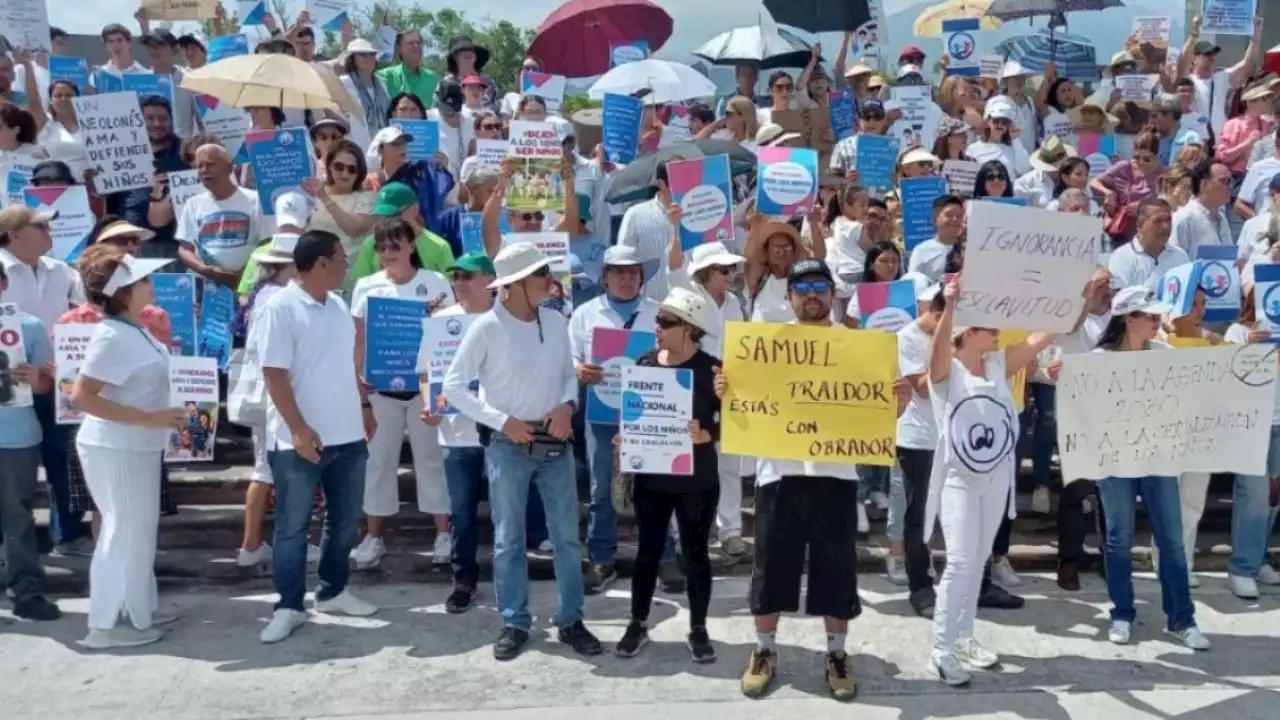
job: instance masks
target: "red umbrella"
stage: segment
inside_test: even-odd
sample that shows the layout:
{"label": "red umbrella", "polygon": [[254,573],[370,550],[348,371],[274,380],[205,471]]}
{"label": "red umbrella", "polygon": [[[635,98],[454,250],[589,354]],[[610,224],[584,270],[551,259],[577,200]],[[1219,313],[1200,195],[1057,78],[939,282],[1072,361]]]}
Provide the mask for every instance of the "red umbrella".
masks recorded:
{"label": "red umbrella", "polygon": [[1264,73],[1275,73],[1280,74],[1280,44],[1265,52],[1262,69]]}
{"label": "red umbrella", "polygon": [[650,0],[568,0],[543,21],[527,53],[539,61],[544,72],[575,78],[599,76],[610,69],[610,51],[612,46],[645,41],[651,54],[661,48],[672,33],[673,21],[667,12]]}

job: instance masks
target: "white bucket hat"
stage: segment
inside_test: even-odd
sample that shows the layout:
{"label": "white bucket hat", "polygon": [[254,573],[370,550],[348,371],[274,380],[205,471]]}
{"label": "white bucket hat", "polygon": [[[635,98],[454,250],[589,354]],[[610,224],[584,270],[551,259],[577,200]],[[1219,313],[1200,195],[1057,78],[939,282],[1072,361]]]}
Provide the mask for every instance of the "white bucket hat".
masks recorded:
{"label": "white bucket hat", "polygon": [[731,267],[739,265],[745,262],[745,258],[729,252],[723,243],[717,242],[705,243],[694,248],[689,261],[688,273],[693,276],[702,270],[716,266]]}
{"label": "white bucket hat", "polygon": [[369,40],[362,38],[355,38],[349,42],[345,50],[346,54],[378,54],[378,51]]}
{"label": "white bucket hat", "polygon": [[125,254],[120,264],[116,267],[102,291],[104,295],[110,297],[123,288],[133,285],[149,276],[172,262],[171,260],[162,258],[136,258]]}
{"label": "white bucket hat", "polygon": [[300,236],[294,233],[277,233],[272,236],[271,243],[267,251],[257,258],[257,264],[262,265],[279,265],[292,264],[294,260],[293,254]]}
{"label": "white bucket hat", "polygon": [[615,245],[608,248],[605,252],[603,258],[603,267],[634,267],[644,265],[635,248],[629,246]]}
{"label": "white bucket hat", "polygon": [[525,278],[544,267],[549,267],[550,261],[532,242],[516,242],[502,248],[494,259],[494,263],[497,276],[487,289],[496,289],[508,286]]}
{"label": "white bucket hat", "polygon": [[660,310],[674,316],[707,334],[713,335],[717,334],[716,322],[708,299],[702,295],[686,288],[677,287],[672,289],[660,305]]}
{"label": "white bucket hat", "polygon": [[916,163],[928,163],[935,166],[940,166],[941,162],[936,156],[926,150],[917,147],[907,152],[901,159],[901,164],[906,165]]}
{"label": "white bucket hat", "polygon": [[1017,77],[1029,76],[1035,74],[1022,66],[1017,60],[1009,59],[1004,64],[1001,71],[1001,79],[1007,79]]}

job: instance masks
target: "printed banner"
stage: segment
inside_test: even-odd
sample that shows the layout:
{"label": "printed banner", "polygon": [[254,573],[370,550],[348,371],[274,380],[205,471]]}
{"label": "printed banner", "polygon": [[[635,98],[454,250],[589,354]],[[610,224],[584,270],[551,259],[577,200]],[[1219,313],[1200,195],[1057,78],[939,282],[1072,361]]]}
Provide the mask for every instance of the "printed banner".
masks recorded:
{"label": "printed banner", "polygon": [[155,273],[150,276],[155,296],[154,303],[168,314],[172,331],[170,351],[183,356],[197,356],[197,329],[195,277],[189,273]]}
{"label": "printed banner", "polygon": [[667,166],[669,187],[674,202],[681,207],[680,232],[682,250],[686,252],[702,244],[710,242],[727,242],[734,237],[731,170],[728,155],[669,162]]}
{"label": "printed banner", "polygon": [[241,164],[249,162],[244,145],[246,135],[252,128],[252,121],[246,111],[223,102],[210,95],[196,95],[196,105],[201,117],[201,122],[208,133],[218,138],[233,159],[234,164]]}
{"label": "printed banner", "polygon": [[944,161],[941,174],[946,181],[950,193],[958,197],[967,199],[973,197],[980,165],[977,161],[948,159]]}
{"label": "printed banner", "polygon": [[[546,107],[548,114],[558,114],[565,92],[566,84],[566,77],[530,70],[523,70],[520,77],[520,91],[522,95],[529,95],[542,98]],[[516,135],[513,130],[510,136]]]}
{"label": "printed banner", "polygon": [[897,401],[892,387],[897,375],[897,338],[894,333],[796,324],[732,322],[727,323],[723,372],[730,382],[722,406],[721,447],[725,453],[759,456],[765,448],[769,457],[790,460],[892,466],[896,458]]}
{"label": "printed banner", "polygon": [[13,372],[16,368],[27,363],[27,359],[20,313],[17,305],[12,303],[0,304],[0,407],[30,407],[34,404],[31,385],[19,383]]}
{"label": "printed banner", "polygon": [[920,178],[905,178],[901,181],[899,189],[904,237],[907,250],[911,252],[918,244],[936,236],[936,229],[932,214],[932,204],[938,198],[946,194],[946,181],[940,177],[924,177]]}
{"label": "printed banner", "polygon": [[201,20],[210,20],[215,18],[218,0],[143,0],[142,8],[146,10],[148,19],[166,21]]}
{"label": "printed banner", "polygon": [[[443,380],[469,327],[479,315],[473,314],[454,314],[430,317],[423,321],[423,339],[418,358],[418,373],[427,375],[430,392],[425,405],[427,412],[434,415],[446,415],[457,414],[458,410],[448,403],[443,394]],[[473,390],[478,390],[478,379],[473,382]],[[426,359],[426,368],[421,366]]]}
{"label": "printed banner", "polygon": [[164,462],[212,461],[214,457],[219,409],[219,379],[216,361],[212,358],[171,356],[169,360],[170,388],[170,404],[175,407],[182,407],[186,413],[186,421],[183,428],[171,431],[164,455]]}
{"label": "printed banner", "polygon": [[484,253],[483,232],[483,212],[462,212],[459,217],[459,225],[463,251],[465,253],[475,252]]}
{"label": "printed banner", "polygon": [[1199,284],[1206,294],[1206,301],[1204,322],[1209,324],[1228,323],[1233,321],[1239,316],[1242,298],[1242,287],[1238,269],[1235,265],[1238,249],[1235,245],[1201,245],[1197,250],[1196,260],[1203,263],[1204,267]]}
{"label": "printed banner", "polygon": [[306,131],[303,127],[270,131],[252,131],[245,135],[244,142],[259,196],[263,214],[267,216],[274,216],[274,201],[283,193],[300,190],[303,181],[313,176],[312,162],[307,143]]}
{"label": "printed banner", "polygon": [[1064,482],[1111,477],[1169,476],[1170,483],[1183,472],[1223,472],[1265,476],[1275,394],[1277,347],[1269,344],[1162,351],[1066,354],[1057,384],[1058,443]]}
{"label": "printed banner", "polygon": [[[24,50],[32,53],[41,52],[48,53],[52,51],[49,16],[45,0],[3,0],[0,4],[0,23],[2,23],[4,38],[12,49]],[[71,9],[59,7],[59,11]]]}
{"label": "printed banner", "polygon": [[1261,328],[1271,333],[1273,342],[1280,342],[1280,263],[1268,262],[1254,265],[1254,295],[1258,319],[1262,324]]}
{"label": "printed banner", "polygon": [[918,314],[918,309],[913,281],[908,280],[874,283],[859,283],[855,288],[861,325],[863,329],[896,332],[914,320]]}
{"label": "printed banner", "polygon": [[1141,55],[1137,58],[1139,65],[1139,72],[1144,74],[1159,73],[1168,60],[1172,27],[1172,19],[1167,16],[1133,17],[1130,39],[1137,42]]}
{"label": "printed banner", "polygon": [[780,216],[788,218],[807,215],[816,200],[818,188],[818,156],[816,151],[810,148],[797,148],[768,146],[757,149],[758,177],[756,200],[756,212],[768,216]]}
{"label": "printed banner", "polygon": [[610,49],[610,69],[622,65],[643,60],[649,56],[650,48],[648,41],[643,39],[620,44],[611,44]]}
{"label": "printed banner", "polygon": [[57,56],[49,56],[49,73],[51,81],[58,80],[64,80],[74,83],[83,95],[90,88],[89,78],[90,73],[87,59],[79,57]]}
{"label": "printed banner", "polygon": [[950,58],[946,71],[947,75],[968,76],[976,77],[980,74],[981,66],[977,40],[981,30],[981,18],[944,19],[941,27],[943,44]]}
{"label": "printed banner", "polygon": [[306,7],[312,24],[327,33],[338,33],[350,20],[350,12],[352,8],[352,0],[306,0]]}
{"label": "printed banner", "polygon": [[209,280],[203,280],[202,285],[203,289],[200,309],[198,339],[198,356],[215,359],[219,369],[225,371],[228,365],[232,349],[232,339],[230,325],[234,318],[237,306],[236,295],[232,289]]}
{"label": "printed banner", "polygon": [[244,34],[234,34],[232,35],[218,36],[210,39],[207,47],[208,57],[208,62],[212,63],[224,59],[249,54],[249,40]]}
{"label": "printed banner", "polygon": [[139,102],[149,97],[160,97],[170,104],[171,108],[174,104],[174,92],[171,77],[149,73],[127,73],[122,76],[122,85],[123,91],[133,91],[137,96]]}
{"label": "printed banner", "polygon": [[107,195],[127,190],[151,187],[154,171],[154,158],[136,93],[131,91],[75,97],[73,100],[88,156],[88,167],[95,170],[94,183],[96,194]]}
{"label": "printed banner", "polygon": [[57,424],[80,424],[85,414],[71,402],[71,392],[85,358],[88,347],[95,333],[96,324],[59,324],[54,326],[53,340],[54,340],[55,418]]}
{"label": "printed banner", "polygon": [[51,256],[73,265],[89,242],[91,233],[97,221],[89,205],[88,189],[82,185],[68,186],[27,187],[22,190],[23,201],[26,206],[40,212],[55,213],[56,217],[50,222],[50,232],[53,242]]}
{"label": "printed banner", "polygon": [[407,147],[408,158],[412,160],[429,160],[434,161],[436,155],[440,150],[440,129],[437,121],[429,119],[397,119],[392,122],[393,126],[398,127],[412,138]]}
{"label": "printed banner", "polygon": [[846,88],[843,92],[829,92],[829,100],[830,122],[832,131],[837,141],[851,137],[855,132],[857,121],[857,104],[851,89]]}
{"label": "printed banner", "polygon": [[564,189],[560,171],[563,160],[563,151],[559,136],[553,124],[545,122],[511,121],[510,126],[508,155],[518,161],[519,169],[511,178],[507,196],[507,206],[509,210],[526,211],[540,210],[564,213]]}
{"label": "printed banner", "polygon": [[11,205],[23,206],[26,202],[23,190],[28,187],[34,168],[41,160],[25,155],[7,154],[4,165],[0,165],[0,180],[3,184],[4,192],[0,202],[5,208]]}
{"label": "printed banner", "polygon": [[902,116],[890,127],[889,136],[895,138],[901,148],[905,148],[915,145],[928,149],[932,148],[936,138],[940,119],[937,115],[937,106],[933,103],[930,85],[922,86],[900,86],[891,88],[891,102],[895,103],[902,112]]}
{"label": "printed banner", "polygon": [[169,188],[169,197],[175,217],[181,218],[182,210],[188,200],[205,191],[197,170],[186,170],[167,173]]}
{"label": "printed banner", "polygon": [[1202,26],[1201,24],[1201,35],[1237,35],[1248,36],[1252,34],[1257,0],[1203,0],[1201,7]]}
{"label": "printed banner", "polygon": [[429,310],[425,302],[413,298],[367,297],[367,307],[365,329],[365,379],[375,390],[385,392],[411,392],[418,388],[417,369],[418,352],[422,343],[424,320],[429,317]]}
{"label": "printed banner", "polygon": [[624,95],[606,94],[603,100],[602,111],[602,144],[607,160],[614,163],[627,164],[633,162],[636,156],[640,138],[644,104],[641,99]]}
{"label": "printed banner", "polygon": [[893,188],[893,172],[896,164],[898,152],[897,142],[889,136],[858,134],[856,140],[856,153],[855,166],[858,173],[858,183],[863,187],[878,190],[880,195]]}
{"label": "printed banner", "polygon": [[963,287],[956,304],[955,322],[959,325],[1067,333],[1074,328],[1084,309],[1083,288],[1097,268],[1098,240],[1103,230],[1101,218],[1072,213],[1060,213],[999,203],[975,202],[969,206]]}
{"label": "printed banner", "polygon": [[656,337],[653,333],[611,328],[595,328],[592,332],[592,363],[604,369],[604,381],[587,387],[586,419],[588,423],[615,425],[619,423],[622,400],[622,374],[624,369],[633,366],[637,359],[656,346]]}
{"label": "printed banner", "polygon": [[689,427],[693,411],[693,372],[687,369],[629,366],[623,369],[619,461],[624,472],[681,475],[692,475],[694,471],[693,442]]}

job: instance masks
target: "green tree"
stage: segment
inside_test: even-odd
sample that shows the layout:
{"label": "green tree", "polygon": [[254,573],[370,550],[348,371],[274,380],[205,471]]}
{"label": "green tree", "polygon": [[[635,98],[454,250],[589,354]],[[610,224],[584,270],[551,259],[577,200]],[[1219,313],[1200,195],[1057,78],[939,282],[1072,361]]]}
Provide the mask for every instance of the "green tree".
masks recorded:
{"label": "green tree", "polygon": [[570,118],[579,110],[602,107],[602,102],[590,99],[585,93],[567,93],[561,105],[560,114],[566,118]]}

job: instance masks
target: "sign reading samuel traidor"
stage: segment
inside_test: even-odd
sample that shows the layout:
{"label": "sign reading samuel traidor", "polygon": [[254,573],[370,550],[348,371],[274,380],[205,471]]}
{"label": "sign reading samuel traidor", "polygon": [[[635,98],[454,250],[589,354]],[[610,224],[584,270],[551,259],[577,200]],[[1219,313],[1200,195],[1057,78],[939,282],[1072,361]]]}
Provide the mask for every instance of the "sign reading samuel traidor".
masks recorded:
{"label": "sign reading samuel traidor", "polygon": [[892,386],[897,375],[897,338],[893,333],[793,324],[731,322],[727,324],[723,370],[730,384],[721,409],[721,443],[725,453],[793,460],[891,466],[895,460],[897,404]]}

